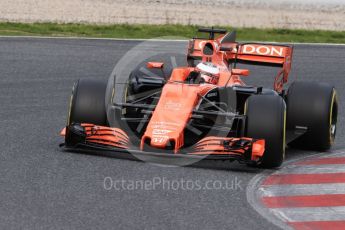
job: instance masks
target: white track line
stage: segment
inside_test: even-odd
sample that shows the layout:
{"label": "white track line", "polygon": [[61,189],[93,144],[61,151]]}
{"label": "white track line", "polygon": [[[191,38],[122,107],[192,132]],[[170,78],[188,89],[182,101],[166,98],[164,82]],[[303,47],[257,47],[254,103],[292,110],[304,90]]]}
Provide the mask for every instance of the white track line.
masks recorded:
{"label": "white track line", "polygon": [[344,157],[345,151],[336,151],[335,149],[336,153],[332,153],[331,155],[327,154],[327,153],[323,155],[320,157],[319,157],[320,159],[324,158],[328,158],[332,157],[330,158]]}
{"label": "white track line", "polygon": [[326,207],[318,208],[320,207],[314,208],[316,207],[310,208],[281,208],[271,209],[270,212],[282,220],[288,222],[298,222],[303,221],[301,222],[314,221],[337,221],[344,220],[345,218],[345,206],[342,206],[338,207]]}
{"label": "white track line", "polygon": [[345,173],[345,169],[344,165],[338,164],[340,165],[336,165],[332,164],[334,165],[292,165],[291,167],[287,167],[280,170],[275,174],[273,175],[290,174],[308,174],[327,173]]}
{"label": "white track line", "polygon": [[306,184],[288,185],[274,185],[266,187],[260,187],[259,190],[258,190],[261,196],[269,197],[278,196],[290,196],[309,195],[313,195],[336,194],[345,194],[345,183],[332,183],[330,184],[312,184],[304,185]]}
{"label": "white track line", "polygon": [[[0,38],[20,38],[41,39],[59,39],[80,40],[93,40],[124,41],[138,41],[138,42],[142,41],[163,42],[188,42],[188,39],[135,39],[115,38],[105,38],[85,37],[61,37],[41,36],[10,36],[0,35]],[[345,46],[345,44],[337,43],[303,43],[297,42],[293,43],[289,42],[283,42],[253,41],[239,41],[242,42],[255,42],[262,43],[283,44],[300,45],[321,46]]]}
{"label": "white track line", "polygon": [[87,37],[69,37],[71,36],[66,37],[60,36],[61,37],[45,36],[13,36],[9,35],[9,36],[4,35],[0,35],[0,38],[20,38],[39,39],[54,39],[61,40],[65,39],[72,40],[96,40],[115,41],[136,41],[141,42],[145,41],[160,42],[188,42],[188,39],[141,39],[113,38],[107,38]]}
{"label": "white track line", "polygon": [[[262,197],[259,190],[263,181],[269,176],[278,174],[286,168],[297,167],[292,163],[303,161],[308,159],[317,158],[325,155],[325,153],[316,152],[316,153],[306,155],[298,158],[289,160],[284,163],[283,167],[279,170],[265,170],[251,179],[246,189],[246,194],[248,203],[263,217],[270,222],[276,226],[282,229],[294,229],[286,223],[288,217],[283,215],[285,214],[277,211],[282,211],[284,209],[275,209],[276,211],[274,214],[272,211],[273,209],[269,209],[263,205],[260,201]],[[338,154],[345,151],[341,150],[336,150],[335,149],[336,153],[326,154],[329,157],[335,156],[340,155]],[[285,207],[284,210],[288,210]]]}
{"label": "white track line", "polygon": [[247,187],[246,190],[247,201],[257,212],[259,214],[271,223],[280,228],[283,229],[293,230],[293,228],[289,226],[285,223],[286,218],[279,218],[271,212],[259,202],[258,202],[260,198],[257,193],[258,187],[265,178],[270,174],[268,170],[265,170],[264,172],[257,175],[253,178],[252,178]]}

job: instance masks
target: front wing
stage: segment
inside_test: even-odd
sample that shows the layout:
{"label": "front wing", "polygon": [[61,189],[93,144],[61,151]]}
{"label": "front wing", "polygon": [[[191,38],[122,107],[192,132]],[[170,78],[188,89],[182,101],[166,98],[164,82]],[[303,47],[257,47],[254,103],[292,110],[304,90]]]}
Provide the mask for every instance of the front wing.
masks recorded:
{"label": "front wing", "polygon": [[66,148],[66,150],[84,150],[96,152],[111,152],[111,155],[116,156],[125,153],[131,154],[135,156],[141,155],[145,156],[179,158],[219,160],[236,160],[242,163],[259,163],[263,156],[265,149],[265,140],[261,139],[256,139],[244,137],[240,138],[210,136],[202,139],[194,145],[185,149],[181,149],[176,153],[162,149],[157,149],[149,148],[149,151],[140,149],[139,145],[133,144],[127,134],[122,129],[88,124],[72,124],[61,130],[61,135],[65,137],[65,142],[59,146]]}

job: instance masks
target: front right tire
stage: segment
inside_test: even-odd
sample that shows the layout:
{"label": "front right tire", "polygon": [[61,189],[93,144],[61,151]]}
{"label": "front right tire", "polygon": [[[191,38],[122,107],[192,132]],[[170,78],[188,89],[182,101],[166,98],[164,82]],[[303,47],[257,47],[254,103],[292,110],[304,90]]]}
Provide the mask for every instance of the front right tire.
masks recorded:
{"label": "front right tire", "polygon": [[325,83],[311,82],[294,82],[289,88],[287,95],[287,121],[288,129],[295,129],[296,126],[307,127],[307,132],[289,144],[293,147],[304,149],[323,151],[324,150],[328,150],[333,144],[335,139],[338,111],[338,103],[336,91],[334,87]]}

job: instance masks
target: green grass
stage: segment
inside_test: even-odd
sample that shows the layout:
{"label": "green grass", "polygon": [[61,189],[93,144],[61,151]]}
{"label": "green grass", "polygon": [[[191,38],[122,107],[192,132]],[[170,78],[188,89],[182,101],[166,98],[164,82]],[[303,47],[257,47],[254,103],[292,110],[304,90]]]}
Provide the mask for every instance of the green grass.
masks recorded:
{"label": "green grass", "polygon": [[[22,23],[10,23],[4,22],[0,24],[0,35],[46,36],[54,36],[63,37],[67,36],[78,37],[115,38],[143,38],[141,39],[157,38],[165,36],[169,37],[190,38],[196,35],[197,26],[171,25],[132,25],[126,24],[104,25],[74,24],[39,23],[28,24]],[[238,40],[247,41],[264,41],[287,42],[302,42],[325,43],[345,43],[345,31],[302,30],[278,29],[237,28],[238,36]],[[234,28],[227,27],[228,31]]]}

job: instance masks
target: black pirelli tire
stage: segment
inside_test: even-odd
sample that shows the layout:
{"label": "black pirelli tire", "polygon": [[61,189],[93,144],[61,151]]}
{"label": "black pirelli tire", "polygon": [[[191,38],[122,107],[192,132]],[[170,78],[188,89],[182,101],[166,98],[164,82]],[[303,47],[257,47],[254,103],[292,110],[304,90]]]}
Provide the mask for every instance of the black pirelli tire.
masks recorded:
{"label": "black pirelli tire", "polygon": [[88,123],[98,125],[107,126],[107,120],[105,101],[105,97],[107,82],[102,80],[90,79],[80,79],[74,84],[70,100],[69,110],[68,114],[67,125],[74,123]]}
{"label": "black pirelli tire", "polygon": [[286,106],[282,97],[275,95],[253,95],[248,98],[245,107],[245,114],[247,115],[246,126],[246,136],[255,139],[265,139],[265,151],[260,163],[256,166],[267,168],[275,168],[281,166],[285,157],[285,147],[286,125]]}
{"label": "black pirelli tire", "polygon": [[338,112],[338,103],[336,91],[334,87],[328,84],[315,82],[294,82],[289,88],[287,95],[287,129],[293,129],[297,126],[306,127],[307,129],[306,133],[289,144],[290,146],[303,149],[316,150],[321,151],[329,149],[333,145],[336,133],[336,129]]}

